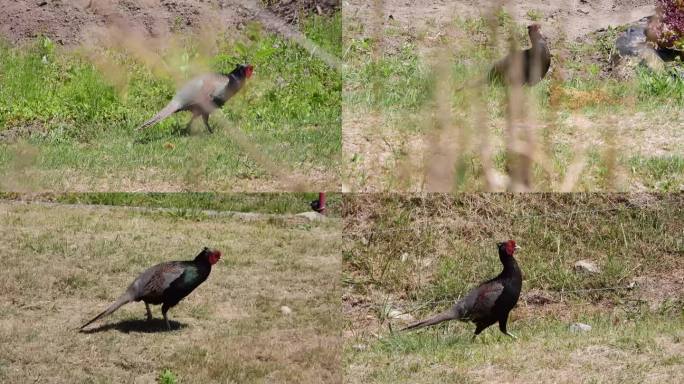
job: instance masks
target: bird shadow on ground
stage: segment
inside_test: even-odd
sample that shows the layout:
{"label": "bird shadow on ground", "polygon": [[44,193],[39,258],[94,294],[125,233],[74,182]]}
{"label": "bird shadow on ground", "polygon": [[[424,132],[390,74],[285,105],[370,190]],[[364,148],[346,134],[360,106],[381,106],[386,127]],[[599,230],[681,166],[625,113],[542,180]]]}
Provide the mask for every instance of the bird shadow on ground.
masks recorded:
{"label": "bird shadow on ground", "polygon": [[[114,329],[124,333],[147,333],[168,332],[165,322],[161,319],[154,319],[150,321],[146,320],[141,319],[137,320],[126,320],[101,326],[101,327],[80,331],[88,334],[102,332]],[[182,323],[173,320],[169,320],[171,331],[180,330],[186,328],[187,324]]]}

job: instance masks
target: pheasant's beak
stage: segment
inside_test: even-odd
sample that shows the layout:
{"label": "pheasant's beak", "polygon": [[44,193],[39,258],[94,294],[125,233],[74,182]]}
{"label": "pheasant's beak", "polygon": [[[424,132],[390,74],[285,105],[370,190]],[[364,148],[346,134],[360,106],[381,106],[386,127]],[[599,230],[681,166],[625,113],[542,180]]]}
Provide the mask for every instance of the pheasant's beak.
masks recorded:
{"label": "pheasant's beak", "polygon": [[516,244],[515,249],[515,250],[519,250],[522,248],[520,246]]}

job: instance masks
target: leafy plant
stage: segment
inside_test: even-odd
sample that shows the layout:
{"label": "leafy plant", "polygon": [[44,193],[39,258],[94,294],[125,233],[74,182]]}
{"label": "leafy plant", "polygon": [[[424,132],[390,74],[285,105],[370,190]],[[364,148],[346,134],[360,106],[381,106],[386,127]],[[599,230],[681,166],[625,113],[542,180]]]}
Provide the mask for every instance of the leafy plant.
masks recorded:
{"label": "leafy plant", "polygon": [[660,18],[659,28],[657,28],[658,40],[663,46],[678,49],[684,49],[684,0],[657,0],[658,14]]}
{"label": "leafy plant", "polygon": [[178,383],[178,380],[176,376],[171,370],[167,368],[162,371],[157,380],[159,384],[174,384]]}

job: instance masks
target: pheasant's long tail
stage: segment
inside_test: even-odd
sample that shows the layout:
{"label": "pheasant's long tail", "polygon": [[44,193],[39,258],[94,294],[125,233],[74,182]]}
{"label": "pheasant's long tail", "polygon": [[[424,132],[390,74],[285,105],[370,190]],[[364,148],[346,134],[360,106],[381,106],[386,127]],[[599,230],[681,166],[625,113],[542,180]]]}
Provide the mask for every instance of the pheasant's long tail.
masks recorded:
{"label": "pheasant's long tail", "polygon": [[402,329],[401,331],[413,330],[433,325],[446,321],[451,320],[455,320],[458,318],[452,309],[446,311],[429,318],[420,321],[412,324]]}
{"label": "pheasant's long tail", "polygon": [[97,320],[107,316],[114,312],[119,308],[124,305],[132,301],[133,301],[131,296],[128,292],[119,297],[113,304],[111,304],[108,308],[86,323],[79,328],[82,330],[89,325]]}
{"label": "pheasant's long tail", "polygon": [[140,130],[153,125],[169,116],[174,113],[178,111],[180,107],[179,103],[173,100],[167,104],[164,108],[153,117],[138,127],[137,129]]}

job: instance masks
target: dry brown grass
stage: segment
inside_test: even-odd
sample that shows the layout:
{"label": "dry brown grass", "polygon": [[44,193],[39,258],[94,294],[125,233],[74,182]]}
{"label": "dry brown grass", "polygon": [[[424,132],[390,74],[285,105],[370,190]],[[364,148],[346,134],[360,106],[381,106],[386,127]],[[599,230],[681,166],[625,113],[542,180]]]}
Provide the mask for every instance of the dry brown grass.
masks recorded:
{"label": "dry brown grass", "polygon": [[[684,228],[682,195],[670,194],[423,194],[419,195],[381,194],[346,196],[344,205],[343,300],[345,351],[345,376],[347,383],[487,383],[491,382],[518,383],[540,382],[567,383],[604,382],[608,383],[679,382],[683,379],[682,332],[684,293],[684,270],[680,262],[681,238]],[[524,275],[522,298],[511,313],[508,329],[520,338],[515,341],[501,335],[496,327],[486,330],[475,343],[470,341],[474,325],[452,322],[413,333],[395,332],[407,323],[447,308],[476,284],[498,273],[501,269],[494,242],[514,238],[522,248],[516,255]],[[602,269],[597,275],[576,273],[572,265],[580,259],[590,259]],[[568,327],[573,322],[589,323],[594,328],[586,334],[571,333]]]}
{"label": "dry brown grass", "polygon": [[[0,240],[3,244],[0,309],[0,381],[13,383],[48,381],[52,383],[94,382],[154,382],[163,369],[168,368],[184,383],[237,382],[340,382],[339,302],[338,273],[339,224],[336,220],[305,225],[270,219],[244,221],[227,218],[185,218],[169,214],[131,212],[124,209],[46,207],[29,204],[1,203],[0,208]],[[168,314],[181,328],[166,333],[158,320],[150,326],[144,319],[144,306],[139,303],[129,304],[98,324],[102,327],[91,333],[77,333],[78,327],[117,297],[140,271],[158,262],[191,258],[205,244],[223,250],[224,256],[207,281]],[[293,313],[287,317],[280,312],[281,305],[289,306]],[[160,312],[157,306],[152,313],[160,319]]]}
{"label": "dry brown grass", "polygon": [[[463,194],[459,195],[435,194],[420,195],[371,194],[346,197],[343,212],[345,218],[343,271],[347,285],[343,299],[351,330],[365,335],[383,331],[383,307],[390,306],[420,314],[426,310],[412,311],[423,304],[431,309],[443,307],[480,281],[500,270],[494,243],[512,238],[524,247],[518,258],[525,273],[525,290],[539,291],[560,306],[539,308],[530,297],[529,312],[522,317],[554,314],[578,303],[613,306],[623,298],[650,303],[652,308],[657,308],[669,299],[684,300],[683,282],[684,271],[678,261],[679,237],[684,229],[682,196],[663,194]],[[591,259],[604,269],[600,275],[584,276],[573,273],[573,263],[582,259]],[[639,287],[631,291],[608,291],[562,294],[556,292],[629,285],[632,281]]]}

